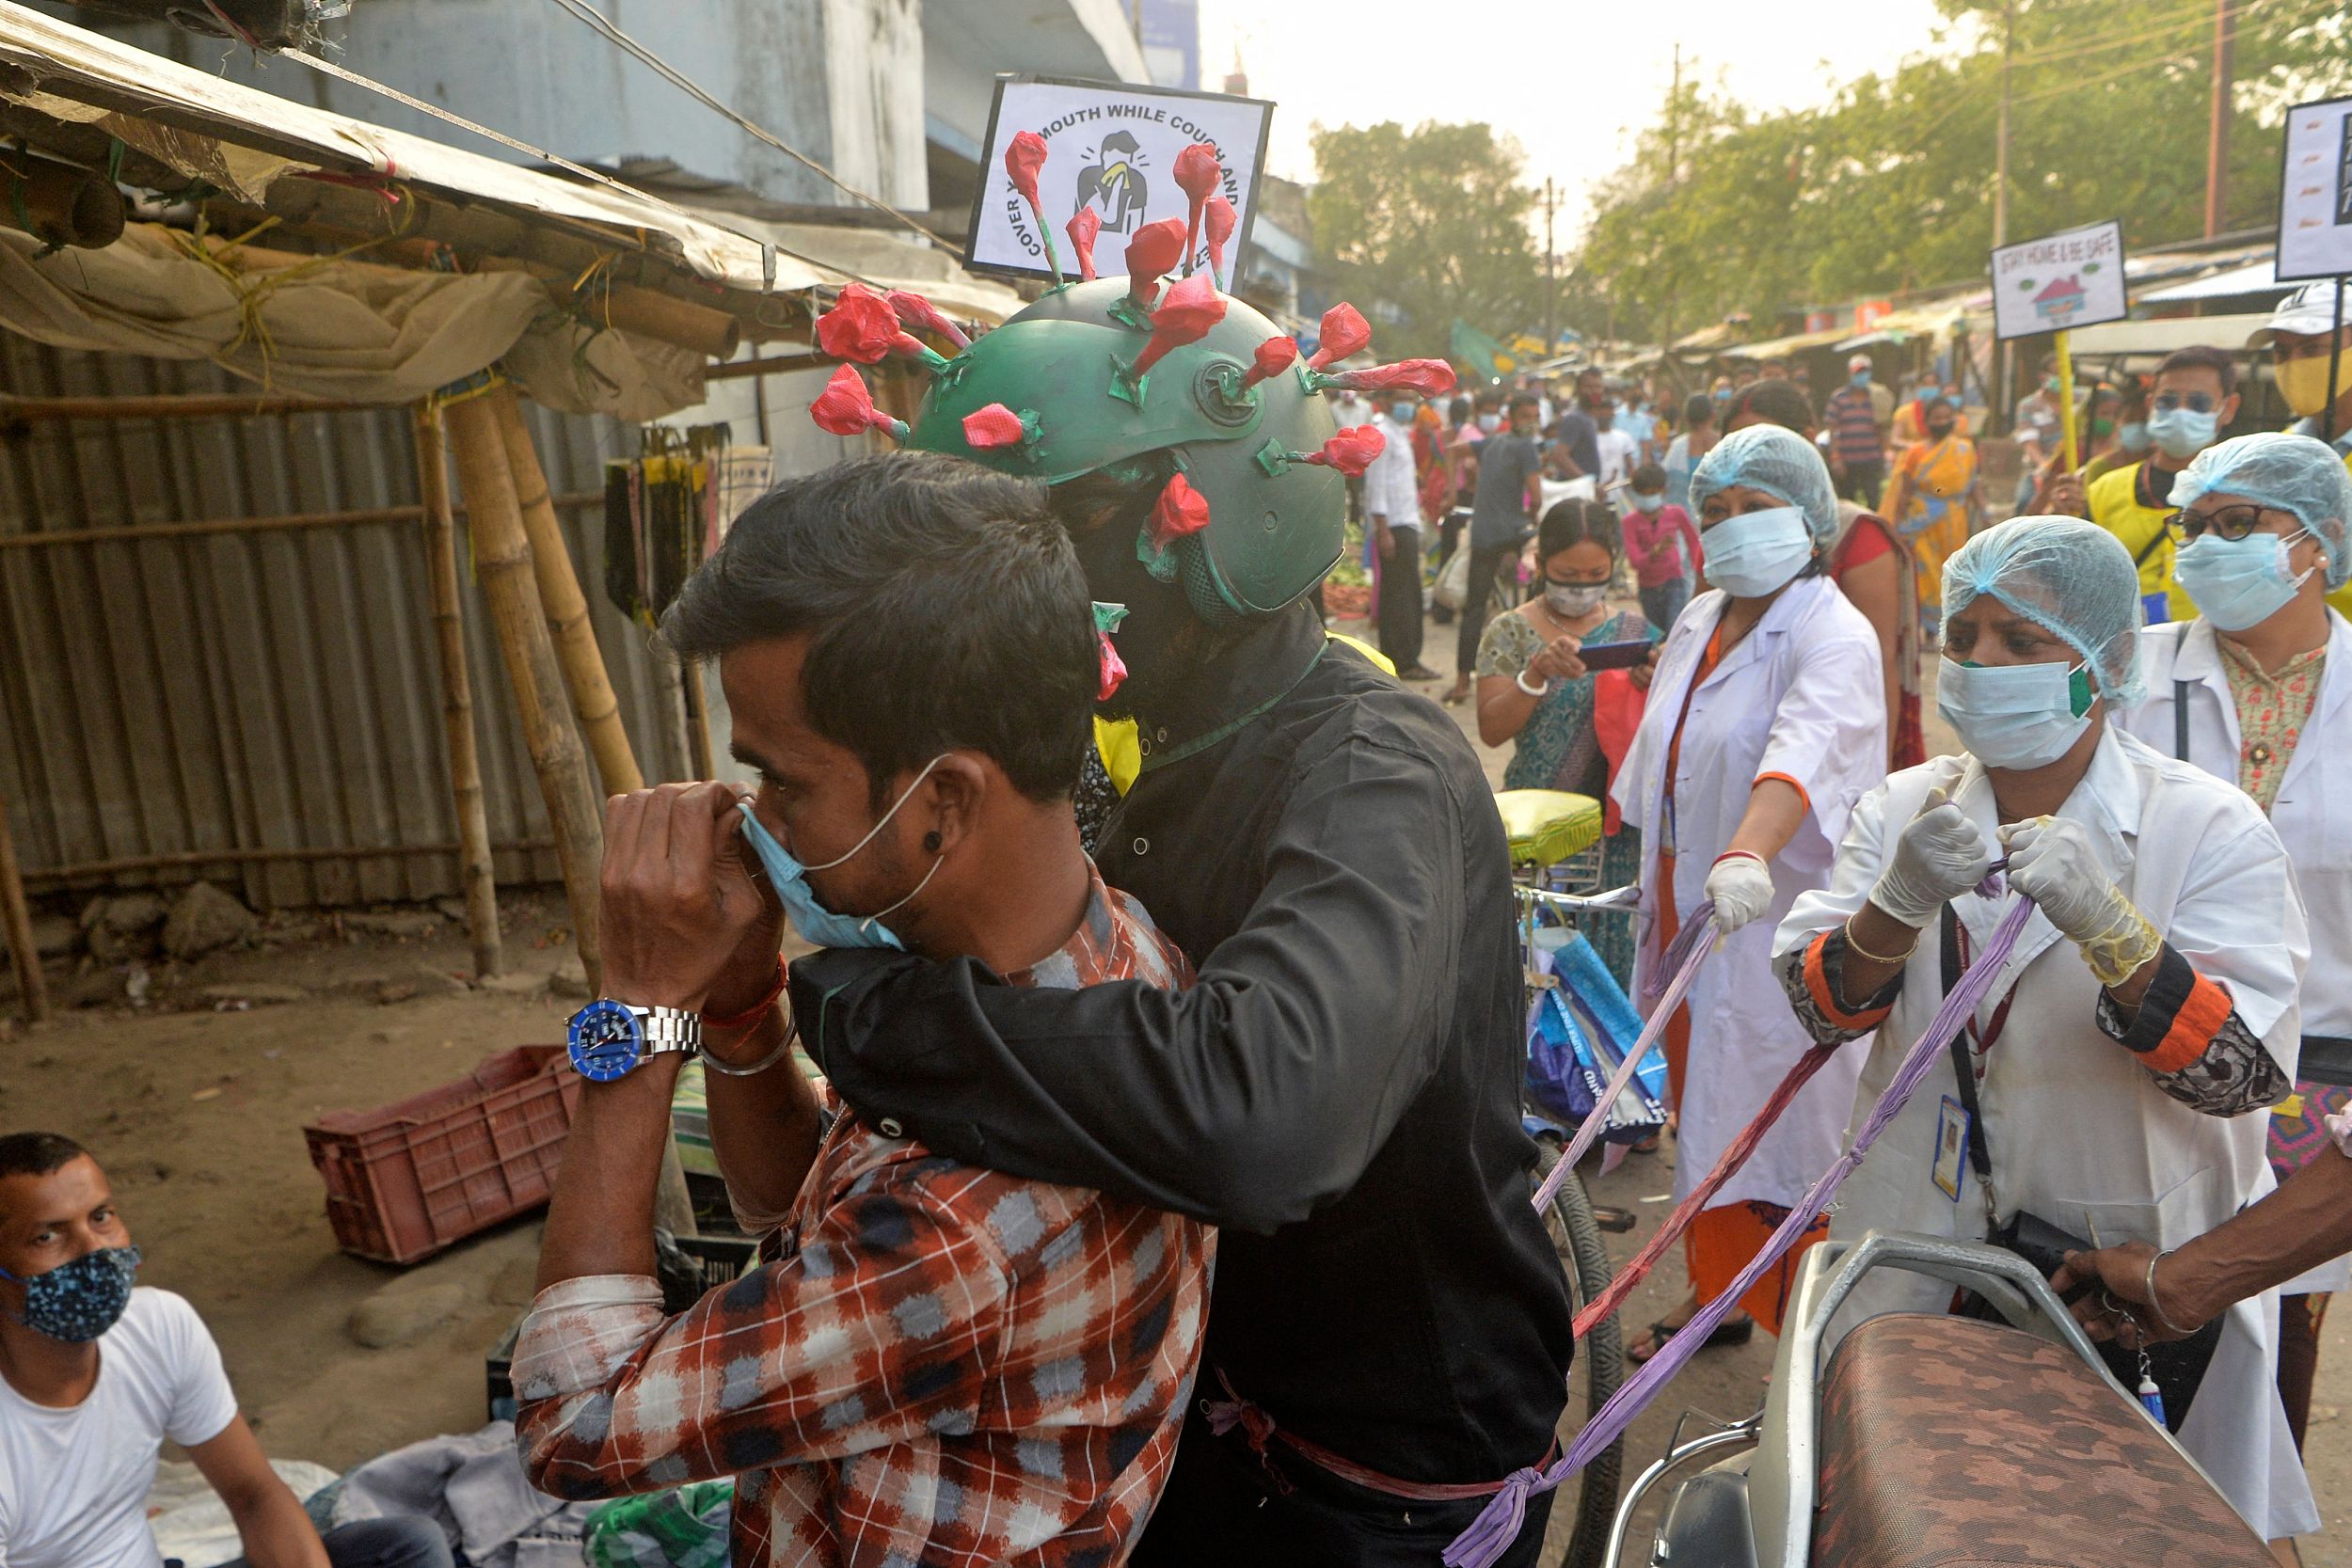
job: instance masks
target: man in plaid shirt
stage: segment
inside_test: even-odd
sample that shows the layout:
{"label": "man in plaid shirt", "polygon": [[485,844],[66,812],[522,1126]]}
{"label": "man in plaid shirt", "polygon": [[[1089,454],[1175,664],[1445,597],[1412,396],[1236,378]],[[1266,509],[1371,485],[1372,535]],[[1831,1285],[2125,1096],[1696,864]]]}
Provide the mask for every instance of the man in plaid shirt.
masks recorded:
{"label": "man in plaid shirt", "polygon": [[518,1441],[532,1482],[559,1497],[594,1498],[737,1475],[732,1560],[740,1568],[775,1564],[1105,1564],[1123,1560],[1164,1486],[1200,1354],[1213,1234],[1205,1226],[1086,1189],[1018,1179],[944,1158],[812,1091],[777,1006],[783,913],[809,939],[975,957],[1017,985],[1072,987],[1130,977],[1174,989],[1190,981],[1186,961],[1133,900],[1105,888],[1080,848],[1072,806],[1100,670],[1089,603],[1070,545],[1034,487],[953,459],[894,453],[785,485],[748,510],[664,620],[665,636],[688,657],[720,659],[737,756],[761,776],[747,828],[734,785],[668,785],[609,803],[602,894],[605,987],[617,1001],[701,1014],[714,1146],[739,1215],[763,1241],[761,1265],[675,1319],[662,1314],[649,1221],[679,1053],[661,1053],[612,1083],[584,1083],[548,1224],[536,1298],[516,1351]]}

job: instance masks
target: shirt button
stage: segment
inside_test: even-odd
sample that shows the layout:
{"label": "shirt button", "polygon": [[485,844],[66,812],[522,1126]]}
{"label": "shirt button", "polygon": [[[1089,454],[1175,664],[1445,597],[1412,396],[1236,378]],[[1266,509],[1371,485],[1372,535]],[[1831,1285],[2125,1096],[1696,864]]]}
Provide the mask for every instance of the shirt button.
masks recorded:
{"label": "shirt button", "polygon": [[2258,767],[2268,764],[2272,754],[2271,748],[2265,743],[2258,743],[2251,748],[2251,759]]}
{"label": "shirt button", "polygon": [[1148,854],[1150,847],[1148,838],[1138,836],[1132,842],[1132,852],[1139,857]]}
{"label": "shirt button", "polygon": [[877,1124],[879,1132],[886,1137],[895,1139],[903,1135],[902,1126],[896,1118],[883,1117]]}
{"label": "shirt button", "polygon": [[1155,737],[1160,742],[1165,743],[1168,737],[1168,730],[1164,727],[1156,729]]}

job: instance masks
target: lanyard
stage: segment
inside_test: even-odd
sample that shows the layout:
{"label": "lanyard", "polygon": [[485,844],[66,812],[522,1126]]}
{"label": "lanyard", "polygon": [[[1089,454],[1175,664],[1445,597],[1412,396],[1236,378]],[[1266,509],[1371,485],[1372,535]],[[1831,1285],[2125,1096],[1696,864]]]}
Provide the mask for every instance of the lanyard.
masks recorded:
{"label": "lanyard", "polygon": [[[2020,982],[2014,982],[1996,1006],[1990,1021],[1980,1032],[1973,1013],[1963,1021],[1963,1028],[1973,1044],[1973,1055],[1979,1064],[1997,1041],[2004,1030]],[[1972,961],[1971,942],[1965,926],[1955,919],[1954,926],[1962,970],[1965,970]],[[1980,1077],[1982,1069],[1980,1064],[1976,1069]]]}

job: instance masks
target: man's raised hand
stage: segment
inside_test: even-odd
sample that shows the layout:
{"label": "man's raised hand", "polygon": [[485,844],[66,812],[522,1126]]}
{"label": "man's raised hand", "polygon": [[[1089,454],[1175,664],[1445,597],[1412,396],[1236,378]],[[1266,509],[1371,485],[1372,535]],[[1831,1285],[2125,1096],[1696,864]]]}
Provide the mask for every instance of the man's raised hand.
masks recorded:
{"label": "man's raised hand", "polygon": [[729,784],[669,784],[608,800],[600,897],[604,983],[608,994],[625,1003],[724,1014],[753,1006],[772,985],[783,924],[781,906],[752,872],[740,834],[740,789]]}

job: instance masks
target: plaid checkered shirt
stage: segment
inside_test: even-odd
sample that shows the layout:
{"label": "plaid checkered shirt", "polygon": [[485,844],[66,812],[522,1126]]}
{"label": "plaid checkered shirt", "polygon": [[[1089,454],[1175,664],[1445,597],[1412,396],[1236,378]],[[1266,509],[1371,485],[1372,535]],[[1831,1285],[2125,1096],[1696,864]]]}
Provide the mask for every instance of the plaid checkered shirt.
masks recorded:
{"label": "plaid checkered shirt", "polygon": [[[1214,1232],[1207,1226],[1079,1188],[1025,1180],[940,1157],[911,1139],[886,1137],[834,1101],[834,1118],[787,1221],[762,1247],[770,1261],[670,1319],[649,1276],[577,1277],[540,1291],[519,1337],[513,1366],[522,1460],[533,1484],[561,1498],[598,1498],[736,1475],[732,1562],[742,1568],[787,1565],[1108,1564],[1124,1560],[1167,1481],[1202,1341]],[[1172,989],[1190,983],[1189,965],[1136,903],[1096,877],[1087,914],[1067,946],[1010,982],[1063,988],[1134,977]]]}

